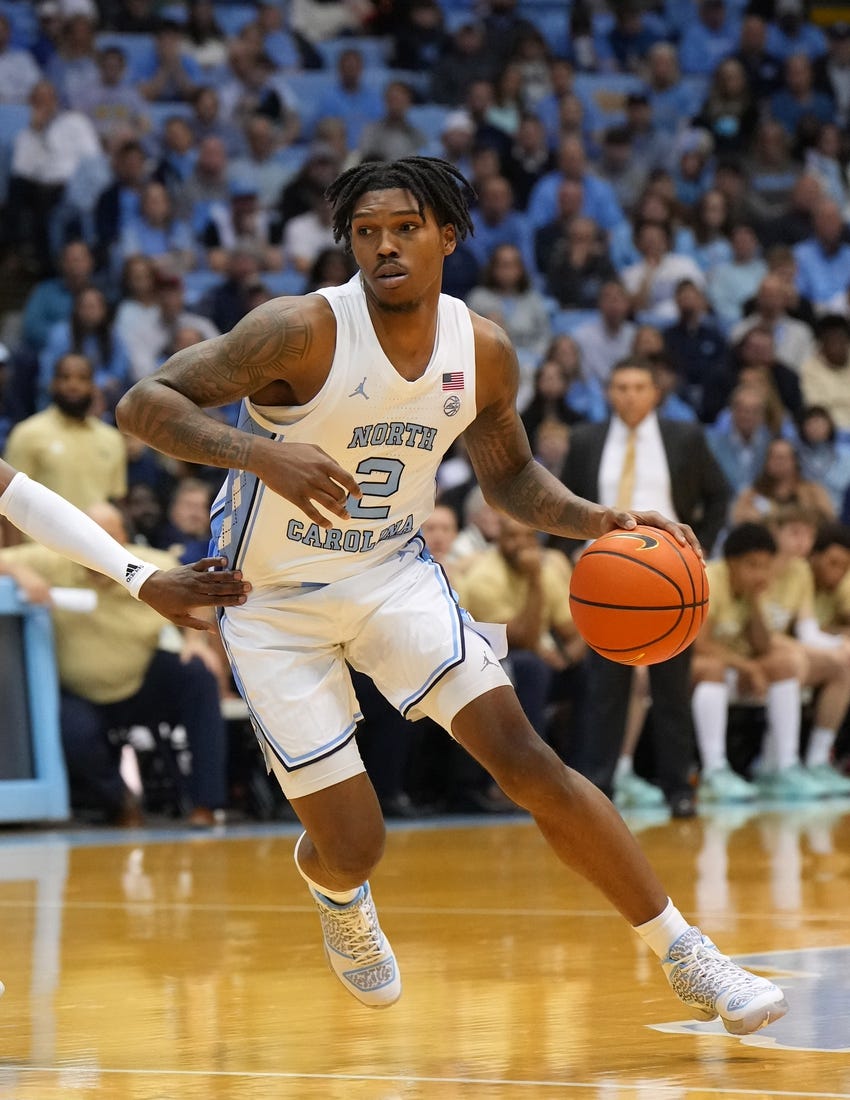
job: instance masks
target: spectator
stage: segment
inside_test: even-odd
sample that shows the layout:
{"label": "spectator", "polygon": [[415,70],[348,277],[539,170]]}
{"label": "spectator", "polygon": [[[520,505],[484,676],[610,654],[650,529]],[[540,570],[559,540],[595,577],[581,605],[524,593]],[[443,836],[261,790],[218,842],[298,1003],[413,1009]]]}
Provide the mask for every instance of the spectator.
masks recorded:
{"label": "spectator", "polygon": [[163,341],[159,329],[159,303],[157,287],[157,267],[149,256],[135,255],[127,258],[124,262],[121,275],[121,298],[116,311],[114,326],[116,333],[129,351],[133,381],[151,374],[159,367]]}
{"label": "spectator", "polygon": [[390,81],[384,91],[385,114],[380,118],[366,125],[360,134],[359,149],[364,159],[393,160],[416,155],[423,151],[426,140],[424,133],[410,122],[408,114],[413,101],[412,91],[408,85],[401,81]]}
{"label": "spectator", "polygon": [[398,25],[393,35],[392,67],[403,70],[424,72],[433,71],[447,51],[450,39],[445,29],[442,9],[436,0],[413,0],[401,10]]}
{"label": "spectator", "polygon": [[834,104],[835,122],[844,129],[850,121],[850,24],[844,21],[838,21],[827,28],[828,52],[816,60],[814,68],[814,81],[816,89],[830,98]]}
{"label": "spectator", "polygon": [[155,33],[155,56],[147,69],[137,73],[139,92],[150,102],[189,102],[196,87],[203,82],[203,70],[191,54],[183,50],[183,32],[179,23],[163,19]]}
{"label": "spectator", "polygon": [[525,211],[531,191],[538,180],[555,168],[554,159],[548,144],[544,124],[536,114],[523,114],[521,118],[511,147],[505,159],[504,174],[513,187],[516,208]]}
{"label": "spectator", "polygon": [[796,245],[794,253],[798,267],[797,284],[801,294],[810,299],[816,308],[822,311],[837,307],[844,313],[847,309],[846,298],[847,288],[850,284],[850,246],[847,242],[841,211],[837,204],[824,198],[815,207],[813,213],[813,236]]}
{"label": "spectator", "polygon": [[825,199],[819,180],[815,177],[804,173],[798,177],[791,191],[787,204],[781,205],[777,213],[758,218],[757,224],[759,238],[766,250],[779,246],[795,246],[812,235],[814,224],[814,209]]}
{"label": "spectator", "polygon": [[[45,275],[50,268],[53,241],[50,232],[51,218],[69,180],[82,159],[99,155],[100,146],[96,133],[89,119],[78,112],[61,110],[55,89],[49,81],[40,80],[33,87],[29,97],[30,116],[28,125],[17,133],[14,139],[7,205],[5,238],[14,246],[28,249],[26,258],[35,271]],[[14,218],[8,216],[9,210],[14,210]]]}
{"label": "spectator", "polygon": [[211,271],[226,271],[229,253],[236,247],[254,252],[261,271],[279,270],[283,267],[282,227],[276,215],[267,211],[260,203],[255,186],[251,183],[236,180],[230,185],[230,204],[212,203],[209,212],[209,219],[200,236],[200,242],[206,250],[206,264]]}
{"label": "spectator", "polygon": [[688,25],[683,34],[679,51],[680,64],[683,72],[689,75],[711,75],[722,61],[733,53],[737,47],[735,21],[730,16],[724,0],[701,0],[698,10],[698,19]]}
{"label": "spectator", "polygon": [[791,425],[785,425],[777,419],[772,424],[777,432],[781,431],[789,438],[795,438],[794,425],[802,411],[802,399],[799,376],[776,359],[772,332],[767,327],[755,326],[747,331],[733,348],[732,366],[739,380],[753,379],[761,381],[778,399],[781,405],[781,413],[784,421],[791,419]]}
{"label": "spectator", "polygon": [[452,164],[466,177],[470,178],[472,174],[471,156],[474,142],[475,126],[467,111],[457,110],[447,113],[440,131],[440,146],[437,154]]}
{"label": "spectator", "polygon": [[590,218],[576,217],[570,221],[565,237],[555,242],[548,260],[544,275],[546,292],[564,308],[571,309],[591,310],[595,307],[602,285],[616,279],[616,272],[607,253],[607,249],[596,224]]}
{"label": "spectator", "polygon": [[671,322],[676,317],[675,290],[682,279],[690,279],[700,288],[704,286],[704,276],[694,261],[689,257],[672,251],[672,234],[668,224],[645,222],[638,225],[635,242],[642,260],[625,268],[622,273],[622,281],[629,295],[632,309],[638,316],[642,315],[650,324],[656,321]]}
{"label": "spectator", "polygon": [[843,207],[847,197],[845,171],[842,161],[842,133],[835,123],[830,122],[820,125],[804,152],[804,169],[806,173],[815,177],[820,183],[824,196],[836,202]]}
{"label": "spectator", "polygon": [[175,189],[169,189],[173,195],[176,213],[186,224],[193,235],[200,233],[208,220],[211,207],[217,203],[227,202],[230,189],[230,167],[225,145],[218,137],[207,137],[199,144],[196,157],[189,174]]}
{"label": "spectator", "polygon": [[36,283],[25,300],[23,311],[22,330],[23,341],[27,352],[38,354],[46,344],[50,329],[55,322],[69,319],[72,310],[73,300],[81,289],[91,284],[94,271],[94,260],[89,247],[82,241],[70,241],[62,248],[59,259],[59,275]]}
{"label": "spectator", "polygon": [[338,247],[333,247],[322,250],[315,259],[308,275],[304,293],[311,293],[323,287],[342,285],[354,275],[357,269],[351,254]]}
{"label": "spectator", "polygon": [[337,83],[320,100],[316,114],[320,118],[324,116],[340,117],[346,122],[349,148],[359,148],[363,130],[368,123],[377,121],[383,115],[384,105],[378,92],[365,84],[363,79],[364,65],[362,53],[354,47],[341,51],[337,61]]}
{"label": "spectator", "polygon": [[741,319],[744,303],[755,294],[758,286],[766,273],[766,265],[760,254],[759,242],[751,225],[739,222],[731,232],[732,256],[729,261],[718,264],[711,272],[708,281],[708,294],[713,308],[721,324],[729,329]]}
{"label": "spectator", "polygon": [[600,287],[597,300],[598,318],[589,319],[577,327],[574,334],[575,341],[581,352],[582,366],[587,377],[605,385],[614,364],[630,353],[636,329],[629,319],[631,306],[628,294],[622,284],[615,280],[609,280]]}
{"label": "spectator", "polygon": [[744,489],[734,501],[731,514],[733,523],[756,522],[766,521],[782,507],[793,505],[813,511],[824,520],[834,520],[835,512],[827,490],[820,484],[803,478],[800,458],[793,444],[786,439],[775,439],[770,442],[762,468],[751,487]]}
{"label": "spectator", "polygon": [[171,494],[167,511],[168,525],[160,536],[166,549],[184,565],[207,557],[211,537],[210,524],[210,508],[212,501],[211,485],[199,478],[183,477],[178,481]]}
{"label": "spectator", "polygon": [[785,61],[784,86],[770,97],[770,114],[785,130],[789,136],[794,137],[804,119],[813,118],[821,122],[831,121],[834,116],[834,107],[830,97],[815,89],[812,62],[803,54],[793,54]]}
{"label": "spectator", "polygon": [[472,488],[467,489],[462,499],[461,523],[462,527],[449,552],[448,560],[455,576],[458,571],[464,572],[478,556],[494,544],[499,532],[500,513],[487,504],[479,487],[473,484]]}
{"label": "spectator", "polygon": [[307,274],[321,251],[334,246],[335,242],[331,221],[331,209],[329,203],[322,197],[315,200],[312,209],[291,219],[284,227],[283,248],[288,264],[297,271],[305,275]]}
{"label": "spectator", "polygon": [[850,620],[850,585],[846,582],[850,568],[850,530],[844,524],[829,524],[821,526],[815,539],[809,558],[815,586],[815,598],[814,605],[819,627],[824,630],[846,635]]}
{"label": "spectator", "polygon": [[821,405],[809,405],[803,411],[800,423],[800,453],[803,478],[822,484],[830,494],[836,515],[841,515],[845,496],[850,486],[850,450],[845,443],[839,446],[835,422],[828,408]]}
{"label": "spectator", "polygon": [[545,713],[553,672],[574,663],[581,657],[584,647],[572,621],[568,597],[570,566],[559,551],[542,549],[535,532],[507,516],[499,516],[497,542],[473,562],[458,581],[461,604],[480,622],[507,624],[508,664],[523,708],[530,722],[542,736],[546,730]]}
{"label": "spectator", "polygon": [[112,311],[103,292],[95,286],[82,288],[75,299],[70,320],[57,322],[50,331],[47,344],[40,357],[40,384],[43,400],[39,402],[39,409],[47,404],[50,387],[58,361],[69,352],[85,357],[92,366],[97,394],[95,406],[97,412],[111,421],[116,402],[131,384],[130,362],[128,352],[119,335],[112,330]]}
{"label": "spectator", "polygon": [[252,303],[256,304],[256,296],[262,289],[257,260],[253,252],[237,248],[229,256],[226,278],[206,295],[200,307],[201,312],[211,320],[220,332],[226,332],[233,328],[253,307]]}
{"label": "spectator", "polygon": [[501,170],[501,161],[508,153],[511,141],[510,135],[504,130],[490,121],[491,113],[495,105],[495,84],[489,80],[475,80],[469,84],[462,104],[463,108],[469,115],[475,127],[475,145],[479,147],[489,147],[498,156]]}
{"label": "spectator", "polygon": [[481,24],[471,17],[460,24],[452,37],[450,46],[432,70],[429,98],[435,102],[452,107],[464,102],[471,83],[480,80],[490,80],[497,70],[494,60],[487,50],[484,30]]}
{"label": "spectator", "polygon": [[117,244],[117,261],[122,264],[131,257],[142,254],[153,258],[161,269],[184,273],[195,265],[195,245],[189,225],[175,215],[171,198],[165,187],[153,179],[144,185],[141,194],[138,215],[130,218],[120,234]]}
{"label": "spectator", "polygon": [[575,369],[571,369],[570,365],[551,357],[545,356],[535,372],[532,395],[524,407],[518,403],[526,432],[530,441],[536,439],[542,425],[546,423],[562,423],[567,426],[577,421],[580,416],[568,405],[567,396],[570,390],[578,381],[580,385],[580,357],[575,355]]}
{"label": "spectator", "polygon": [[561,184],[566,180],[580,183],[583,188],[583,203],[582,214],[593,219],[603,230],[610,231],[625,219],[612,186],[588,170],[586,153],[582,141],[575,137],[567,137],[560,143],[558,151],[558,169],[543,176],[535,185],[530,194],[527,212],[528,221],[532,228],[536,229],[554,219],[557,213],[558,192]]}
{"label": "spectator", "polygon": [[484,181],[478,191],[479,201],[472,214],[473,235],[467,244],[481,267],[489,262],[497,246],[511,244],[518,250],[529,273],[534,273],[535,269],[529,229],[525,215],[516,210],[511,185],[503,176],[495,176]]}
{"label": "spectator", "polygon": [[723,331],[707,310],[707,300],[703,289],[690,280],[682,280],[676,288],[675,297],[678,319],[663,332],[664,347],[679,381],[680,392],[704,423],[713,422],[729,389],[728,372],[726,365],[728,347]]}
{"label": "spectator", "polygon": [[493,86],[493,102],[487,113],[486,119],[489,124],[504,132],[512,139],[516,136],[523,109],[522,69],[516,62],[510,62],[498,73]]}
{"label": "spectator", "polygon": [[[797,263],[793,250],[785,246],[777,245],[768,250],[765,257],[769,273],[776,276],[781,282],[784,292],[784,308],[790,318],[800,321],[813,332],[817,318],[812,303],[801,295],[797,287]],[[745,313],[751,312],[755,307],[755,299],[751,299],[745,305]]]}
{"label": "spectator", "polygon": [[755,12],[747,11],[742,19],[739,40],[738,50],[733,56],[744,68],[750,89],[757,100],[762,101],[778,89],[782,81],[782,66],[780,60],[769,52],[766,45],[767,35],[767,26],[763,17]]}
{"label": "spectator", "polygon": [[451,569],[450,558],[453,544],[459,532],[457,519],[455,511],[449,506],[438,503],[427,520],[422,524],[421,533],[426,542],[427,548],[432,557],[445,569]]}
{"label": "spectator", "polygon": [[817,345],[801,364],[801,383],[804,401],[808,405],[821,405],[829,409],[836,426],[845,438],[850,439],[850,320],[841,314],[826,314],[817,321]]}
{"label": "spectator", "polygon": [[507,332],[517,353],[520,373],[517,405],[522,408],[531,395],[534,368],[548,342],[551,329],[547,307],[540,293],[534,290],[520,250],[512,244],[500,244],[495,247],[483,269],[480,285],[472,290],[467,299],[470,309],[496,322]]}
{"label": "spectator", "polygon": [[196,330],[199,334],[199,340],[214,338],[220,334],[218,329],[207,317],[186,308],[184,283],[180,276],[172,273],[155,272],[155,285],[159,307],[157,320],[154,325],[154,330],[159,339],[159,347],[158,358],[164,357],[166,349],[175,344],[177,332],[182,329]]}
{"label": "spectator", "polygon": [[4,458],[18,470],[51,489],[83,511],[101,500],[122,498],[126,492],[126,451],[122,437],[115,427],[106,424],[90,414],[95,395],[94,371],[85,356],[70,351],[56,362],[50,394],[52,402],[46,409],[18,423],[9,434]]}
{"label": "spectator", "polygon": [[[800,742],[802,655],[793,647],[775,644],[776,632],[771,632],[762,605],[776,557],[776,543],[767,528],[757,523],[743,523],[731,530],[724,545],[723,559],[708,563],[707,573],[711,597],[707,617],[694,644],[692,712],[702,769],[698,796],[702,801],[722,804],[753,801],[759,792],[769,797],[807,800],[819,796],[819,787],[800,766]],[[730,768],[726,742],[729,702],[736,697],[753,698],[765,703],[769,749],[757,789]]]}
{"label": "spectator", "polygon": [[[124,783],[120,771],[120,744],[110,740],[109,732],[144,724],[158,732],[159,722],[184,725],[192,752],[192,772],[189,781],[192,809],[187,820],[196,827],[215,824],[214,810],[226,805],[226,731],[220,710],[216,680],[210,666],[215,659],[206,642],[185,639],[181,654],[158,648],[165,619],[116,584],[37,545],[15,547],[2,552],[4,568],[23,586],[45,584],[96,590],[98,599],[93,610],[85,614],[55,610],[53,616],[61,694],[60,726],[74,804],[90,806],[91,799],[111,824],[137,827],[142,821],[140,804]],[[89,515],[122,544],[129,540],[120,513],[108,504],[94,505]],[[140,554],[165,569],[175,566],[173,557],[148,549]]]}
{"label": "spectator", "polygon": [[11,47],[11,25],[5,13],[0,13],[0,104],[14,103],[19,104],[26,103],[32,90],[41,77],[40,68],[29,51]]}
{"label": "spectator", "polygon": [[97,255],[101,267],[107,266],[114,246],[129,223],[141,213],[141,195],[149,174],[147,160],[141,142],[134,140],[120,142],[112,156],[112,181],[98,197],[94,212],[94,229]]}
{"label": "spectator", "polygon": [[527,36],[535,34],[535,25],[517,12],[517,0],[486,0],[482,22],[485,36],[485,47],[488,53],[497,63],[501,71],[514,51],[516,43]]}
{"label": "spectator", "polygon": [[606,130],[603,137],[601,155],[597,164],[598,175],[613,187],[618,202],[623,211],[630,213],[635,206],[645,187],[650,170],[647,165],[634,157],[631,134],[626,126],[616,126]]}
{"label": "spectator", "polygon": [[154,9],[159,6],[155,0],[125,0],[111,5],[112,10],[109,22],[110,29],[123,33],[152,35],[160,28],[161,20]]}
{"label": "spectator", "polygon": [[850,794],[850,780],[839,774],[830,763],[837,734],[845,719],[850,701],[850,643],[839,636],[823,631],[819,626],[815,613],[815,585],[808,557],[813,547],[820,520],[818,515],[794,506],[779,511],[769,523],[777,548],[772,579],[762,601],[766,622],[771,630],[779,633],[783,644],[796,650],[802,658],[801,686],[814,690],[812,725],[804,758],[808,777],[818,782],[820,797],[841,796]]}
{"label": "spectator", "polygon": [[297,98],[282,75],[276,72],[272,63],[262,50],[252,46],[247,26],[238,38],[230,42],[228,52],[228,69],[219,89],[221,118],[228,124],[241,128],[256,113],[265,114],[280,126],[287,142],[293,140],[300,130],[299,109]]}
{"label": "spectator", "polygon": [[276,126],[268,117],[260,114],[249,118],[244,125],[244,154],[231,160],[226,173],[231,186],[237,181],[244,187],[253,190],[262,211],[270,211],[276,206],[283,188],[293,176],[292,169],[282,162],[278,155],[281,150],[280,135]]}
{"label": "spectator", "polygon": [[692,94],[683,82],[677,49],[669,43],[661,42],[652,47],[648,54],[647,85],[647,94],[652,114],[652,124],[655,131],[663,134],[668,141],[675,136],[695,111]]}
{"label": "spectator", "polygon": [[708,96],[692,125],[708,130],[712,137],[717,156],[740,155],[749,148],[756,126],[758,116],[755,99],[750,86],[746,70],[741,62],[730,56],[720,63],[712,76]]}
{"label": "spectator", "polygon": [[631,137],[633,163],[640,166],[647,175],[666,162],[669,156],[669,142],[667,136],[654,126],[652,107],[646,92],[630,92],[625,99],[625,125]]}
{"label": "spectator", "polygon": [[162,154],[152,177],[166,186],[171,194],[179,193],[181,187],[191,176],[197,157],[197,148],[194,142],[193,132],[188,120],[180,115],[172,115],[166,119],[163,127],[162,142]]}
{"label": "spectator", "polygon": [[285,225],[293,218],[313,210],[318,202],[322,200],[326,189],[339,172],[341,164],[337,150],[326,142],[316,142],[309,148],[307,157],[301,168],[281,192],[279,208],[281,221]]}
{"label": "spectator", "polygon": [[181,54],[191,59],[207,78],[217,76],[226,64],[227,54],[225,35],[216,21],[214,4],[209,0],[189,0],[187,17],[182,29]]}
{"label": "spectator", "polygon": [[717,423],[707,428],[707,437],[709,445],[735,495],[739,495],[753,483],[764,464],[769,444],[773,434],[767,423],[767,399],[763,388],[750,383],[737,385],[730,396],[728,407],[730,414],[725,423]]}
{"label": "spectator", "polygon": [[805,20],[804,0],[776,0],[774,7],[774,21],[768,26],[767,47],[773,55],[782,60],[798,55],[813,60],[823,55],[827,48],[823,32],[812,23]]}
{"label": "spectator", "polygon": [[680,206],[691,207],[710,187],[713,168],[712,162],[713,138],[706,129],[686,128],[679,132],[673,145],[672,165],[670,175],[673,185],[672,197]]}
{"label": "spectator", "polygon": [[787,299],[786,284],[779,275],[768,273],[761,282],[755,300],[755,309],[734,326],[730,334],[732,342],[737,342],[753,327],[759,326],[768,328],[773,336],[776,358],[786,367],[799,373],[803,363],[811,353],[813,346],[812,330],[807,325],[787,314]]}
{"label": "spectator", "polygon": [[625,0],[614,6],[613,13],[614,19],[613,26],[600,40],[598,59],[603,70],[611,70],[623,72],[635,72],[639,71],[648,52],[659,40],[660,36],[656,27],[650,22],[639,0]]}
{"label": "spectator", "polygon": [[722,191],[713,188],[704,192],[697,201],[692,212],[690,226],[683,229],[678,239],[678,250],[693,256],[702,271],[707,275],[720,263],[728,262],[732,257],[730,235],[732,226],[727,198]]}
{"label": "spectator", "polygon": [[193,138],[192,144],[198,147],[205,138],[217,138],[223,143],[228,157],[238,157],[244,150],[245,136],[236,125],[223,119],[221,109],[221,101],[217,88],[211,85],[201,85],[195,89],[191,99],[192,114],[189,120],[189,125]]}
{"label": "spectator", "polygon": [[100,78],[94,40],[94,19],[91,14],[81,11],[69,15],[63,20],[61,36],[58,48],[44,67],[44,75],[53,84],[61,101],[76,110],[85,110],[78,102],[93,88],[99,84]]}

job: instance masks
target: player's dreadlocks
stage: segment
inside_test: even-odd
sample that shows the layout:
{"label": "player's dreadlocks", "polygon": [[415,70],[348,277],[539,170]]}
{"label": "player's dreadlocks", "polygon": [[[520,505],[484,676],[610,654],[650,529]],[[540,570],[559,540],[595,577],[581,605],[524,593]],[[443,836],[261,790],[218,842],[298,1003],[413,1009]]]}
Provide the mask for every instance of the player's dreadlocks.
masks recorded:
{"label": "player's dreadlocks", "polygon": [[462,174],[449,162],[439,158],[412,156],[389,162],[379,161],[368,161],[346,170],[326,189],[325,196],[333,208],[333,231],[336,242],[343,241],[348,249],[351,244],[351,219],[356,201],[364,193],[375,190],[402,189],[409,191],[417,200],[420,216],[424,216],[424,206],[432,207],[439,225],[450,224],[454,226],[458,239],[463,240],[473,229],[469,212],[469,202],[475,198],[475,191]]}

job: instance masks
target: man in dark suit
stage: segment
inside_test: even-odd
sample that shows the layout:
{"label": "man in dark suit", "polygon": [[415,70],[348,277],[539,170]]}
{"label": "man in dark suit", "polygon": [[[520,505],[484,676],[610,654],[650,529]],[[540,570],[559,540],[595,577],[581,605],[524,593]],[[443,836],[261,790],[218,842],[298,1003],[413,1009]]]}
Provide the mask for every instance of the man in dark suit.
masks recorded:
{"label": "man in dark suit", "polygon": [[[692,526],[708,554],[725,521],[731,490],[708,446],[701,427],[694,423],[659,419],[655,411],[660,397],[651,361],[630,356],[615,365],[609,380],[608,399],[613,413],[608,423],[579,425],[573,430],[562,479],[574,492],[589,499],[628,510],[654,507]],[[690,708],[690,655],[688,651],[648,669],[653,705],[651,723],[655,775],[674,816],[691,816],[695,808],[689,776],[696,759]],[[614,788],[614,775],[623,744],[633,669],[591,653],[587,665],[587,694],[585,718],[570,755],[571,763],[610,796]],[[580,550],[580,543],[559,543],[568,553]]]}

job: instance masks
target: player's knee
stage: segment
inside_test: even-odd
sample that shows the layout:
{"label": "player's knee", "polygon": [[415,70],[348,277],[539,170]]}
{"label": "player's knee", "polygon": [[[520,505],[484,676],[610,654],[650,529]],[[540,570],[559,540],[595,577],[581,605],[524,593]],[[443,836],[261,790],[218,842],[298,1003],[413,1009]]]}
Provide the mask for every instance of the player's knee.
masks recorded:
{"label": "player's knee", "polygon": [[808,669],[808,663],[802,647],[789,647],[770,654],[768,672],[772,681],[779,681],[789,679],[805,680]]}
{"label": "player's knee", "polygon": [[509,753],[505,754],[490,771],[504,794],[518,805],[532,812],[542,803],[548,800],[558,786],[558,774],[564,770],[557,757],[530,726],[514,736]]}
{"label": "player's knee", "polygon": [[701,655],[693,661],[691,676],[694,685],[703,682],[710,682],[721,683],[725,681],[726,667],[722,661],[715,657]]}
{"label": "player's knee", "polygon": [[373,821],[360,822],[330,838],[323,839],[317,850],[321,863],[331,872],[336,880],[357,884],[366,880],[383,857],[385,842],[385,827],[379,818]]}

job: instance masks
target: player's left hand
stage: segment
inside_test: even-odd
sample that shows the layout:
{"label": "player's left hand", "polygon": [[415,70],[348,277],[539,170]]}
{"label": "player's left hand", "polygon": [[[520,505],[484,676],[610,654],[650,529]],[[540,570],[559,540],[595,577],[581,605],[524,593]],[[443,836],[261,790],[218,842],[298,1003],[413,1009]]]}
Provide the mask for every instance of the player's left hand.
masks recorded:
{"label": "player's left hand", "polygon": [[155,572],[144,582],[139,593],[141,600],[178,626],[215,633],[218,627],[212,622],[191,615],[192,608],[216,606],[232,606],[244,604],[251,589],[250,583],[244,580],[241,571],[225,571],[226,559],[217,557],[203,559],[192,564]]}
{"label": "player's left hand", "polygon": [[702,548],[693,530],[689,525],[675,522],[655,511],[635,512],[619,512],[609,509],[604,519],[610,524],[604,528],[605,533],[619,528],[629,530],[639,525],[654,527],[667,531],[682,545],[689,545],[704,563],[704,557]]}

